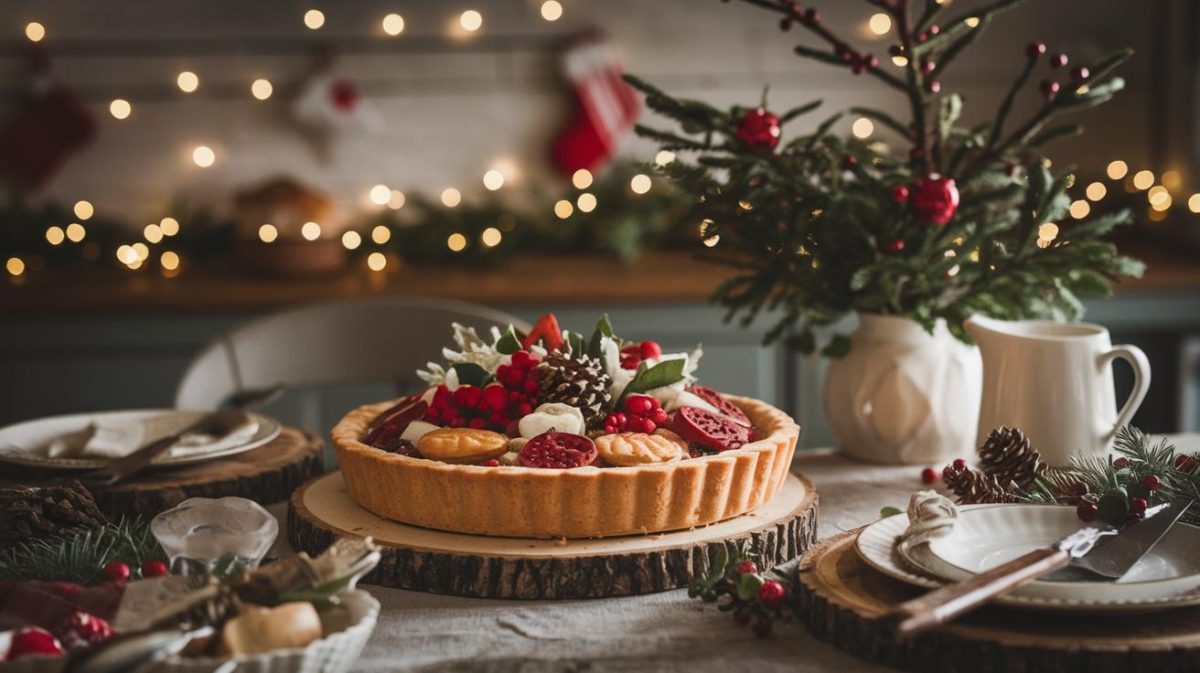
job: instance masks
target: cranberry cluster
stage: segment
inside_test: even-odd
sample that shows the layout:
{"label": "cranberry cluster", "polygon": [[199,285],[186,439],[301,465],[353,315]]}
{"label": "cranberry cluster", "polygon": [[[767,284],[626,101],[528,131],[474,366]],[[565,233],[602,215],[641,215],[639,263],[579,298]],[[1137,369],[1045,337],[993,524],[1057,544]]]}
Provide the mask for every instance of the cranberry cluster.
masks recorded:
{"label": "cranberry cluster", "polygon": [[662,354],[662,350],[659,344],[653,341],[644,341],[637,343],[631,343],[620,349],[620,364],[621,368],[629,370],[637,369],[644,360],[660,357]]}
{"label": "cranberry cluster", "polygon": [[635,432],[648,434],[653,432],[660,426],[668,422],[669,417],[656,398],[646,395],[630,395],[625,400],[623,407],[624,411],[611,413],[605,418],[604,427],[605,434],[613,434],[621,432]]}
{"label": "cranberry cluster", "polygon": [[438,386],[424,416],[425,421],[445,427],[463,427],[504,431],[510,423],[532,412],[536,404],[538,381],[534,369],[539,360],[529,352],[517,351],[512,356],[510,365],[501,365],[496,372],[497,383],[490,384],[482,388],[471,385],[462,385],[452,392],[444,385]]}

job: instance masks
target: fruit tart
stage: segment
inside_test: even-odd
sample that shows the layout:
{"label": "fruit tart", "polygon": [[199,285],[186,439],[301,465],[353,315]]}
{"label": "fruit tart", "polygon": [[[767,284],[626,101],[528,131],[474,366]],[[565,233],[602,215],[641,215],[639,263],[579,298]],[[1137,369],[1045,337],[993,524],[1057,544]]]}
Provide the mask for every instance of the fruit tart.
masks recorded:
{"label": "fruit tart", "polygon": [[616,336],[607,317],[601,318],[590,336],[560,328],[554,315],[547,314],[527,334],[514,327],[493,330],[487,340],[471,328],[453,325],[454,348],[444,349],[445,364],[431,363],[418,374],[429,387],[403,399],[360,407],[343,418],[333,429],[333,439],[349,494],[359,505],[381,516],[404,523],[455,532],[501,536],[584,538],[652,533],[706,525],[750,512],[769,501],[785,482],[800,428],[784,412],[754,399],[728,396],[699,384],[696,374],[702,351],[666,353],[653,341],[627,341]]}

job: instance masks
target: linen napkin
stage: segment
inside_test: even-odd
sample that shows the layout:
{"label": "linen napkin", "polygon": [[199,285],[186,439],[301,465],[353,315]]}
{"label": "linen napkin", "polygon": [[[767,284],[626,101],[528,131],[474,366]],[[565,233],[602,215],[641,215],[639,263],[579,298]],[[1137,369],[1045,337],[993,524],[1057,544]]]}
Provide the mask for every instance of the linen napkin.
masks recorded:
{"label": "linen napkin", "polygon": [[[91,458],[116,459],[127,455],[153,441],[180,431],[200,418],[199,413],[167,413],[135,421],[100,418],[80,430],[63,434],[51,440],[46,446],[46,456],[53,458]],[[174,457],[219,451],[246,443],[257,433],[259,423],[251,418],[228,435],[217,437],[203,433],[186,433],[169,450],[167,455]]]}

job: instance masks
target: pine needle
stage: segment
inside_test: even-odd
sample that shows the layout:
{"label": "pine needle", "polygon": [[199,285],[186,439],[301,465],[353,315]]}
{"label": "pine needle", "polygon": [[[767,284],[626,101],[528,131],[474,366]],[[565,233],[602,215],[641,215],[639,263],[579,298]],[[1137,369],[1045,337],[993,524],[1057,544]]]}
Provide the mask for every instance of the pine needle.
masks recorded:
{"label": "pine needle", "polygon": [[141,519],[124,519],[100,528],[63,537],[37,539],[0,550],[0,581],[20,581],[33,580],[74,582],[87,585],[103,579],[105,566],[111,561],[118,560],[128,563],[135,571],[148,560],[166,560],[165,554],[150,530],[149,522]]}

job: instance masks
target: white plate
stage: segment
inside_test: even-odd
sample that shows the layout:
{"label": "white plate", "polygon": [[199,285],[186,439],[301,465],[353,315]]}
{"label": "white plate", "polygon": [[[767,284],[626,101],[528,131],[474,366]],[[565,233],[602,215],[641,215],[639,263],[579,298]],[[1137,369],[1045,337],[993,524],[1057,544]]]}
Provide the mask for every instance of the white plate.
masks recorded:
{"label": "white plate", "polygon": [[[57,469],[96,469],[108,464],[111,460],[100,458],[51,458],[37,453],[49,442],[68,433],[80,431],[100,418],[109,423],[136,422],[164,414],[179,414],[198,419],[206,412],[183,411],[163,409],[101,412],[47,417],[0,428],[0,461],[29,467]],[[248,440],[235,446],[226,446],[214,451],[196,451],[181,455],[162,454],[152,465],[165,467],[203,462],[244,452],[266,444],[279,436],[282,427],[274,419],[251,413],[249,417],[258,424],[257,432]]]}
{"label": "white plate", "polygon": [[[1040,546],[1047,546],[1081,526],[1072,507],[1045,505],[976,505],[959,507],[960,516],[952,534],[931,544],[931,551],[940,562],[936,567],[913,569],[895,553],[895,542],[909,524],[905,513],[889,517],[866,527],[856,539],[856,551],[867,564],[889,576],[917,586],[936,588],[948,580],[964,579]],[[1200,528],[1178,523],[1120,582],[1071,582],[1035,581],[995,600],[1000,604],[1041,609],[1115,611],[1138,611],[1200,605],[1200,560],[1194,552],[1200,545]]]}

